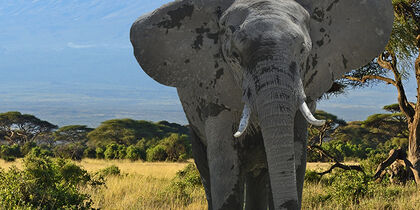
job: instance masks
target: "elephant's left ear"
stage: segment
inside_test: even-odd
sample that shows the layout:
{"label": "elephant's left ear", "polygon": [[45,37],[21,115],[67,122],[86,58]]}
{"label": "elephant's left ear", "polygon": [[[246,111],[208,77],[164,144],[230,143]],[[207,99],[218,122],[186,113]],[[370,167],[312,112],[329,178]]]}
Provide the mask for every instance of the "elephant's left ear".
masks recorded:
{"label": "elephant's left ear", "polygon": [[392,28],[394,17],[391,0],[297,0],[310,14],[310,34],[312,41],[312,51],[309,57],[305,71],[305,90],[307,95],[313,99],[318,98],[331,87],[332,82],[351,70],[356,69],[368,63],[382,52],[389,40]]}
{"label": "elephant's left ear", "polygon": [[218,20],[223,12],[232,2],[232,0],[176,0],[161,7],[153,12],[141,17],[131,26],[130,37],[134,50],[135,57],[144,71],[151,77],[158,82],[165,85],[177,87],[182,87],[189,83],[200,80],[207,79],[217,72],[218,69],[222,68],[220,59],[222,59],[219,41],[219,31]]}

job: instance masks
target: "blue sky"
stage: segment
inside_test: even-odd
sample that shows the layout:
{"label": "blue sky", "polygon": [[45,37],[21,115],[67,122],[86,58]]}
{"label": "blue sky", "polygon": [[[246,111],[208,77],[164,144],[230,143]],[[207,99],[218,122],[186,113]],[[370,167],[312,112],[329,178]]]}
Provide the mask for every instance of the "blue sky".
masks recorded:
{"label": "blue sky", "polygon": [[[123,1],[105,0],[1,0],[0,5],[0,66],[0,112],[15,110],[35,115],[58,125],[79,124],[86,124],[94,127],[104,120],[116,118],[129,118],[155,121],[166,120],[183,124],[187,123],[174,88],[165,87],[150,79],[140,68],[134,58],[129,40],[129,28],[137,17],[170,1],[166,0],[127,0]],[[346,120],[362,120],[371,114],[381,112],[381,106],[396,102],[396,89],[387,85],[380,85],[372,88],[354,90],[342,96],[321,102],[318,108],[334,114]],[[413,78],[407,85],[409,98],[415,101],[415,83]]]}

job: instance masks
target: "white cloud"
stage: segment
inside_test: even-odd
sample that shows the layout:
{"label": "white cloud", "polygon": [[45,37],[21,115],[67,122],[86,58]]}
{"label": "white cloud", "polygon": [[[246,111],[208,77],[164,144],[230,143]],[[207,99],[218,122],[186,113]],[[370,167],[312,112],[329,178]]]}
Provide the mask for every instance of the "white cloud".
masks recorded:
{"label": "white cloud", "polygon": [[91,48],[96,46],[94,45],[78,44],[76,44],[72,42],[68,42],[67,45],[68,47],[76,49]]}

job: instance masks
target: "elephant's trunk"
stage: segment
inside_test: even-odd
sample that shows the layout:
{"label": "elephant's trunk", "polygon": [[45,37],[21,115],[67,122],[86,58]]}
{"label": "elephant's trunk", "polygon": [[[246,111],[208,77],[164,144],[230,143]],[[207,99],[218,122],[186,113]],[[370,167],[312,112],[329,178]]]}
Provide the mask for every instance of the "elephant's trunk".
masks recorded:
{"label": "elephant's trunk", "polygon": [[[294,141],[293,122],[296,111],[296,106],[293,100],[282,99],[278,99],[273,96],[277,93],[285,94],[285,90],[281,87],[274,88],[272,87],[261,91],[256,100],[256,107],[260,126],[262,131],[267,158],[268,168],[271,182],[272,194],[274,201],[275,209],[298,209],[299,204],[297,191],[294,149]],[[292,91],[289,90],[287,94],[292,96]]]}
{"label": "elephant's trunk", "polygon": [[[273,57],[273,60],[260,62],[255,66],[255,72],[261,73],[259,76],[251,75],[245,76],[253,81],[245,82],[244,90],[249,89],[253,89],[249,97],[244,99],[251,104],[252,109],[258,117],[258,122],[262,132],[266,153],[272,193],[275,209],[300,209],[300,202],[298,198],[296,175],[294,147],[294,118],[298,109],[303,109],[302,113],[308,111],[304,99],[304,94],[301,80],[298,69],[294,63],[283,56]],[[309,121],[318,122],[310,113]],[[252,88],[246,88],[247,83]]]}

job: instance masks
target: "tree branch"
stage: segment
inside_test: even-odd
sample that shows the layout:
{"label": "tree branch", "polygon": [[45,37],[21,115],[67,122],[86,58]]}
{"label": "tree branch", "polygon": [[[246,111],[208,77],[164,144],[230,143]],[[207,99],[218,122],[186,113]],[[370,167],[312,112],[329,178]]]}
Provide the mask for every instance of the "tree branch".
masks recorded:
{"label": "tree branch", "polygon": [[366,80],[375,79],[383,81],[389,84],[391,84],[395,86],[397,85],[395,81],[389,78],[375,75],[366,75],[361,78],[362,79],[358,78],[349,76],[343,76],[343,78],[348,79],[353,81],[357,81],[363,83],[367,82],[366,81]]}
{"label": "tree branch", "polygon": [[363,173],[364,175],[365,173],[364,171],[360,166],[356,165],[345,165],[338,162],[335,163],[335,164],[331,166],[329,170],[320,173],[316,173],[321,176],[322,176],[328,173],[331,173],[334,168],[340,168],[346,170],[355,170]]}

